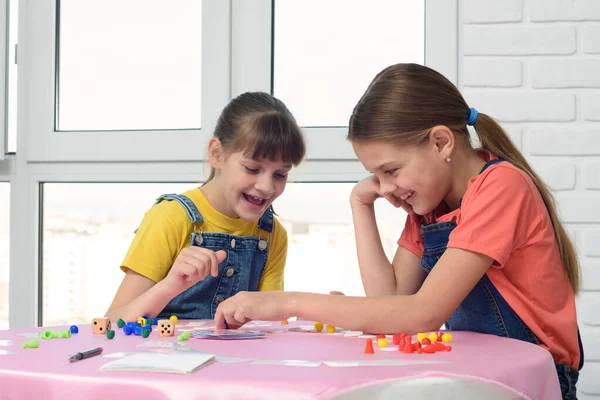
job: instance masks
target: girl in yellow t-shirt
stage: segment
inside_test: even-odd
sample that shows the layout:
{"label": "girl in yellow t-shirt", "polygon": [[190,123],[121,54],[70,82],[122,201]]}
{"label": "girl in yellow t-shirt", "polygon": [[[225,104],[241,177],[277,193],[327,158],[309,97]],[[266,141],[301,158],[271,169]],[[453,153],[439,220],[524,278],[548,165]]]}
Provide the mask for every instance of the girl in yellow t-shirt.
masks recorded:
{"label": "girl in yellow t-shirt", "polygon": [[208,160],[211,166],[211,173],[204,185],[181,194],[162,195],[146,214],[139,227],[121,266],[126,274],[106,315],[114,322],[119,318],[130,322],[143,315],[162,318],[174,315],[184,319],[212,319],[219,303],[241,291],[283,290],[283,274],[287,251],[287,232],[274,216],[271,205],[284,191],[289,170],[301,162],[305,154],[305,143],[300,129],[291,113],[281,101],[266,93],[256,92],[243,94],[231,101],[222,111],[213,136],[208,143]]}

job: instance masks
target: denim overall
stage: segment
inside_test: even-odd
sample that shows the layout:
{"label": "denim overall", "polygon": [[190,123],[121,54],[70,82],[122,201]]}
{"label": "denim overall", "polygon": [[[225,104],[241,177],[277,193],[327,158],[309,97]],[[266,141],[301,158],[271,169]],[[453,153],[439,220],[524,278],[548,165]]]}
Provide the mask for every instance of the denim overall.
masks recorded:
{"label": "denim overall", "polygon": [[[267,209],[258,222],[257,237],[251,236],[242,237],[224,233],[202,232],[201,227],[204,220],[199,210],[189,198],[183,195],[173,194],[159,196],[156,205],[163,200],[174,200],[180,203],[185,209],[195,229],[190,238],[190,246],[197,246],[215,251],[224,250],[227,254],[226,259],[219,263],[217,278],[210,275],[174,298],[169,303],[158,316],[158,318],[169,318],[172,314],[181,319],[213,319],[219,303],[241,291],[256,291],[268,258],[268,238],[273,229],[274,217],[271,209]],[[261,231],[265,232],[265,237],[261,239]]]}
{"label": "denim overall", "polygon": [[[530,329],[512,309],[494,286],[486,273],[449,318],[445,325],[448,330],[461,331],[471,331],[516,339],[539,345],[539,341],[535,335]],[[455,221],[435,223],[421,226],[421,231],[424,241],[424,250],[420,266],[429,274],[446,249],[450,234],[457,225]],[[563,399],[576,399],[576,384],[579,374],[578,370],[582,369],[584,358],[582,345],[578,331],[580,354],[580,363],[577,371],[561,363],[555,363],[559,379]],[[484,171],[490,166],[504,161],[500,159],[495,159],[486,163],[480,173]]]}

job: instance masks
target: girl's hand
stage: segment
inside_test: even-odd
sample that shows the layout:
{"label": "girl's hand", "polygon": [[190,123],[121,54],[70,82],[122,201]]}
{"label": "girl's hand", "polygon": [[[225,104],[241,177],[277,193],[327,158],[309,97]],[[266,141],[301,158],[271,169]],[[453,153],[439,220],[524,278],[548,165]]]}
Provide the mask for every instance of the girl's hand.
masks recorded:
{"label": "girl's hand", "polygon": [[408,214],[414,214],[414,211],[411,205],[397,197],[392,193],[383,196],[380,191],[380,183],[378,179],[375,175],[372,175],[358,182],[353,189],[351,193],[351,203],[363,205],[373,205],[378,198],[384,198],[396,208],[402,207]]}
{"label": "girl's hand", "polygon": [[215,252],[211,250],[194,246],[190,246],[182,250],[176,259],[167,276],[164,280],[164,284],[168,287],[175,293],[179,294],[200,281],[204,280],[209,274],[215,277],[218,275],[218,264],[226,258],[226,252],[222,250]]}
{"label": "girl's hand", "polygon": [[229,328],[237,328],[252,320],[277,321],[281,321],[289,318],[289,294],[281,291],[269,291],[267,292],[240,292],[228,299],[220,303],[215,314],[214,323],[216,329],[224,329],[226,320]]}
{"label": "girl's hand", "polygon": [[340,295],[344,296],[345,294],[343,292],[337,291],[330,291],[330,293],[328,294],[333,295]]}

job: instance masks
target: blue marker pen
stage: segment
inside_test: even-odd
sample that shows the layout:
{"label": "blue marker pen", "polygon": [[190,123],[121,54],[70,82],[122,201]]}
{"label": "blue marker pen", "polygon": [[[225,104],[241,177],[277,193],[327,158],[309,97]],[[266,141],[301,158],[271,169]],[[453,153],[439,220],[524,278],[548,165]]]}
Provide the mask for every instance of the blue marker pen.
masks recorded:
{"label": "blue marker pen", "polygon": [[68,357],[69,361],[72,362],[92,357],[100,354],[103,352],[103,348],[99,347],[99,348],[77,353]]}

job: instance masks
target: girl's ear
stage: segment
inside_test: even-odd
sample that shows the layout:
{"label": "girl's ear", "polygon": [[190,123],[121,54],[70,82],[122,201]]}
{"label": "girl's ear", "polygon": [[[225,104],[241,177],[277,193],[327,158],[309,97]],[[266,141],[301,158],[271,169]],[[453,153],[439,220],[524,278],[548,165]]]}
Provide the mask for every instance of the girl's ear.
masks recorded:
{"label": "girl's ear", "polygon": [[435,126],[430,132],[430,142],[433,151],[444,160],[451,158],[456,142],[454,133],[446,126]]}
{"label": "girl's ear", "polygon": [[219,169],[223,161],[223,151],[221,143],[219,139],[213,136],[208,143],[208,160],[212,168]]}

